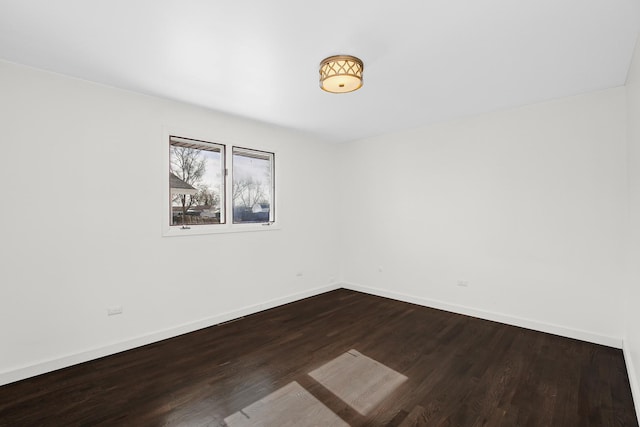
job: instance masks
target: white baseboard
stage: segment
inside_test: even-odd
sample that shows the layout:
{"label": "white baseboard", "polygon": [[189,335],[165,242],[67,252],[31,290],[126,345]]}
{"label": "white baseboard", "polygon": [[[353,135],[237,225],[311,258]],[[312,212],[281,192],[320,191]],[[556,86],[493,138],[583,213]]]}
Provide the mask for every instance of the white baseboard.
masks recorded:
{"label": "white baseboard", "polygon": [[274,299],[262,303],[244,307],[240,309],[222,313],[214,316],[136,337],[124,341],[118,342],[76,353],[70,354],[0,373],[0,386],[77,364],[85,362],[170,338],[225,322],[262,311],[299,300],[340,288],[338,282],[325,286],[316,288]]}
{"label": "white baseboard", "polygon": [[565,327],[561,326],[494,312],[482,310],[460,305],[393,292],[381,289],[364,286],[353,283],[346,283],[342,282],[342,287],[348,289],[419,305],[474,317],[547,333],[599,344],[620,349],[622,348],[622,338],[602,335],[587,331]]}
{"label": "white baseboard", "polygon": [[640,384],[638,380],[637,372],[635,368],[630,350],[628,347],[627,340],[623,340],[623,348],[624,358],[626,366],[635,407],[637,417],[640,422]]}
{"label": "white baseboard", "polygon": [[[630,356],[621,338],[605,336],[586,331],[560,326],[454,304],[364,286],[352,283],[336,283],[293,294],[199,320],[114,343],[80,352],[66,355],[0,373],[0,385],[6,384],[117,353],[198,330],[292,302],[343,287],[352,290],[456,313],[567,337],[623,349],[635,402],[640,402],[640,390]],[[636,409],[640,415],[639,403],[636,403]]]}

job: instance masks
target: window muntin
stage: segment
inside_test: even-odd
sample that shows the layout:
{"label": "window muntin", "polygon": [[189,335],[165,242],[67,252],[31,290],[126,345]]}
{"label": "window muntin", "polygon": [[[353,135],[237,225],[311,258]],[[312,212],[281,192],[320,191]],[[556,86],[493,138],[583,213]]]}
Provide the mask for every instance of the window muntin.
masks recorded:
{"label": "window muntin", "polygon": [[183,228],[188,228],[192,225],[221,224],[225,223],[225,145],[174,136],[170,136],[169,172],[170,204],[170,226],[179,226]]}
{"label": "window muntin", "polygon": [[274,153],[238,147],[234,147],[232,159],[232,190],[233,224],[254,223],[273,223],[275,219],[274,198],[275,191],[274,166]]}

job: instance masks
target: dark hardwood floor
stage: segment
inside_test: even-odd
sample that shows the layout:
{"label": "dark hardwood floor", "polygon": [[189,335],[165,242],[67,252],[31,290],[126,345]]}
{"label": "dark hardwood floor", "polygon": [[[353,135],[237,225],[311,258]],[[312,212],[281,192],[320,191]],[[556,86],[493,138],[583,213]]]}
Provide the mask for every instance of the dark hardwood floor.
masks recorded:
{"label": "dark hardwood floor", "polygon": [[[175,338],[0,387],[0,426],[72,426],[76,425],[143,426],[175,425],[204,426],[245,425],[294,425],[423,426],[638,426],[623,356],[620,350],[345,290],[338,290]],[[273,421],[280,411],[284,418]]]}

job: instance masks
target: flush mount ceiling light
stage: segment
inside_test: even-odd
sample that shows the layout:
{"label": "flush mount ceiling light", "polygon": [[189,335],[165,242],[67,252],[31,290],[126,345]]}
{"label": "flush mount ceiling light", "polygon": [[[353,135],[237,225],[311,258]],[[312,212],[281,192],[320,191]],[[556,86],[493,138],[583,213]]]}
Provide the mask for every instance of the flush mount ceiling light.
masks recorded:
{"label": "flush mount ceiling light", "polygon": [[347,55],[338,55],[326,58],[320,64],[320,87],[327,92],[336,93],[343,93],[355,91],[361,87],[363,83],[363,62],[359,59],[353,56]]}

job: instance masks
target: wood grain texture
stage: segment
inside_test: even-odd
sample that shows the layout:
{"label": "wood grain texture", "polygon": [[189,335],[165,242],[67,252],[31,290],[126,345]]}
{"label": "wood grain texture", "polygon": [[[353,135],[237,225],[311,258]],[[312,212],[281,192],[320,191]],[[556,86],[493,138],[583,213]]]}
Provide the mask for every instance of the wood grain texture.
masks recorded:
{"label": "wood grain texture", "polygon": [[[235,321],[0,387],[0,426],[56,426],[93,425],[158,426],[225,426],[224,419],[242,410],[294,382],[346,423],[359,426],[638,426],[622,352],[616,349],[341,289],[283,306]],[[408,378],[363,415],[308,374],[353,349]],[[276,395],[286,402],[297,400]]]}
{"label": "wood grain texture", "polygon": [[407,416],[399,427],[425,427],[429,425],[427,419],[427,415],[425,409],[420,406],[416,406]]}

